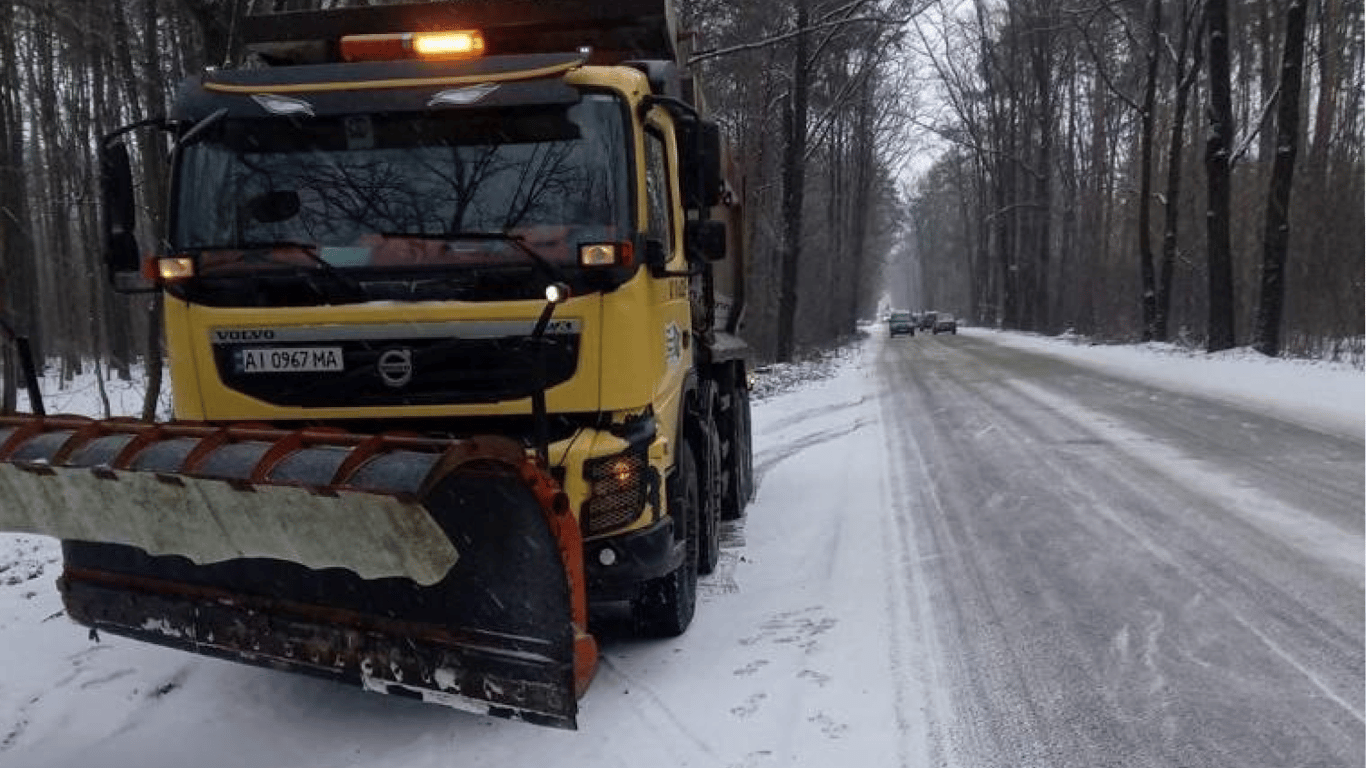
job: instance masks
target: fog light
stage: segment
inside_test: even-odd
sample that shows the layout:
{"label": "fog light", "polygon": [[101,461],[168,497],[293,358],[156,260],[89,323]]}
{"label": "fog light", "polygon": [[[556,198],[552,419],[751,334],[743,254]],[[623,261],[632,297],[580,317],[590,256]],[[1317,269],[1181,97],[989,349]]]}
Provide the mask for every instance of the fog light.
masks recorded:
{"label": "fog light", "polygon": [[644,512],[649,484],[649,467],[643,455],[632,452],[586,461],[584,473],[590,484],[590,497],[585,501],[582,511],[585,534],[591,536],[628,526]]}
{"label": "fog light", "polygon": [[613,548],[609,547],[605,547],[598,551],[598,560],[601,565],[606,566],[613,566],[617,561],[617,556]]}

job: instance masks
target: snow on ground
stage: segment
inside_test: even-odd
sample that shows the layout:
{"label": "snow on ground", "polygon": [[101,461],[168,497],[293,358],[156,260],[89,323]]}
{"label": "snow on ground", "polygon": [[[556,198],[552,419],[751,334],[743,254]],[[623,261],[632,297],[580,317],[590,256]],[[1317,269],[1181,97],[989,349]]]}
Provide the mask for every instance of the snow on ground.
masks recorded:
{"label": "snow on ground", "polygon": [[1037,351],[1155,386],[1211,398],[1239,405],[1257,408],[1283,419],[1344,435],[1362,435],[1366,427],[1366,390],[1362,371],[1344,364],[1270,358],[1245,347],[1212,354],[1182,348],[1174,344],[1108,345],[1088,343],[1085,339],[1055,338],[963,327],[959,333],[983,335],[1000,344]]}
{"label": "snow on ground", "polygon": [[[100,418],[111,416],[138,416],[141,412],[146,390],[144,369],[140,365],[130,368],[130,378],[125,381],[116,377],[105,380],[102,395],[98,379],[92,375],[81,375],[65,381],[52,364],[40,379],[39,385],[46,414],[72,414]],[[171,411],[169,387],[169,370],[163,377],[164,385],[158,401],[158,418],[169,419]],[[20,386],[18,404],[21,411],[31,411],[26,390]],[[105,400],[109,401],[107,411],[104,404]]]}
{"label": "snow on ground", "polygon": [[[624,641],[605,648],[603,668],[583,704],[588,730],[574,734],[479,718],[451,718],[448,711],[111,638],[95,645],[63,616],[53,581],[61,569],[56,542],[40,537],[0,533],[0,768],[89,765],[119,768],[148,765],[435,766],[467,761],[511,765],[536,755],[563,766],[663,764],[709,766],[896,764],[921,751],[925,735],[901,715],[913,702],[886,700],[890,690],[861,659],[887,655],[888,649],[861,646],[892,636],[895,655],[911,670],[927,648],[883,606],[860,609],[836,622],[823,606],[841,606],[842,596],[829,593],[829,569],[844,569],[871,585],[882,582],[856,546],[870,531],[850,529],[824,577],[794,583],[791,577],[805,539],[826,536],[824,530],[792,536],[800,520],[791,513],[813,505],[811,498],[794,498],[785,479],[801,475],[832,487],[820,504],[877,509],[886,490],[840,437],[855,429],[873,450],[881,430],[865,421],[866,383],[857,346],[801,365],[771,366],[759,375],[755,408],[755,451],[762,484],[743,533],[745,540],[704,584],[698,623],[676,643],[649,645]],[[1363,372],[1352,368],[1263,358],[1246,350],[1207,357],[1159,345],[1107,346],[966,328],[997,343],[1024,347],[1163,387],[1256,405],[1287,419],[1359,436],[1363,428]],[[49,382],[49,412],[101,413],[97,390],[88,383],[59,391]],[[725,685],[715,689],[688,683],[700,662],[724,671]],[[120,386],[116,409],[135,413],[141,399]],[[600,725],[624,713],[634,718],[625,728]],[[728,744],[724,756],[707,745]],[[920,694],[935,694],[928,681]]]}

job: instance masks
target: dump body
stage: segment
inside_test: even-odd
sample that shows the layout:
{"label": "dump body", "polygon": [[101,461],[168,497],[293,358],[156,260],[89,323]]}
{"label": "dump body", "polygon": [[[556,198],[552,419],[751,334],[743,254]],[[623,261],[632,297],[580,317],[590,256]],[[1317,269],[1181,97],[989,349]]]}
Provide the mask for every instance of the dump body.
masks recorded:
{"label": "dump body", "polygon": [[[720,517],[739,517],[752,492],[746,347],[736,334],[743,311],[735,183],[721,177],[721,150],[676,51],[672,9],[666,0],[635,0],[615,5],[519,2],[457,2],[279,15],[244,21],[251,67],[206,72],[183,83],[165,128],[174,139],[167,249],[145,264],[134,242],[133,184],[117,131],[105,156],[107,259],[116,286],[148,274],[162,293],[176,422],[167,424],[29,417],[0,419],[0,527],[63,538],[62,591],[70,616],[97,629],[214,656],[360,683],[366,689],[569,728],[597,659],[587,627],[590,603],[626,600],[643,635],[680,634],[692,619],[697,575],[716,565]],[[418,57],[416,31],[465,30],[479,26],[478,55]]]}

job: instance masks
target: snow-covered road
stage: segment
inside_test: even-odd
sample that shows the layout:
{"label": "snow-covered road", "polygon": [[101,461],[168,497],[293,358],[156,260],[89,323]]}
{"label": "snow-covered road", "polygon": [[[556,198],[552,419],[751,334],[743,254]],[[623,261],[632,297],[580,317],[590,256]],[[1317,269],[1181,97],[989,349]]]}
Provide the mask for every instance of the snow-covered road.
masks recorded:
{"label": "snow-covered road", "polygon": [[[1152,388],[987,332],[889,340],[878,327],[825,378],[761,401],[755,411],[758,495],[745,521],[729,526],[719,571],[703,580],[698,618],[685,636],[665,642],[630,639],[602,621],[603,662],[573,733],[490,719],[106,637],[96,645],[63,616],[53,582],[61,567],[55,543],[0,533],[0,767],[173,766],[440,767],[478,765],[766,768],[770,766],[1126,766],[1362,766],[1363,755],[1363,452],[1360,372],[1354,372],[1356,427],[1322,429],[1323,395],[1314,395],[1318,424],[1231,398],[1212,401],[1201,387]],[[1280,392],[1273,400],[1294,412],[1296,392]],[[1305,390],[1325,377],[1304,367]]]}
{"label": "snow-covered road", "polygon": [[1362,755],[1363,558],[1363,456],[1361,436],[1337,438],[1248,410],[1102,375],[1058,360],[1025,355],[976,336],[887,344],[874,357],[875,380],[894,383],[880,401],[891,456],[904,461],[893,486],[906,490],[893,509],[915,554],[911,577],[929,597],[918,618],[934,624],[936,651],[924,658],[948,705],[930,712],[935,764],[978,767],[1217,766],[1361,765]]}

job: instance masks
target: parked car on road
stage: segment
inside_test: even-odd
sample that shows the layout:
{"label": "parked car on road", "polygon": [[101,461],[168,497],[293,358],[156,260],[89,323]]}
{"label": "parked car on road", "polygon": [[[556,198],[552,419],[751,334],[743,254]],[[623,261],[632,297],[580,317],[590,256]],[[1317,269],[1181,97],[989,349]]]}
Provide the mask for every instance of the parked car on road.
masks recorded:
{"label": "parked car on road", "polygon": [[939,313],[935,319],[932,329],[933,334],[947,333],[956,334],[957,330],[957,321],[951,314]]}
{"label": "parked car on road", "polygon": [[910,312],[899,312],[893,311],[888,318],[889,336],[892,337],[903,334],[914,336],[916,328]]}

